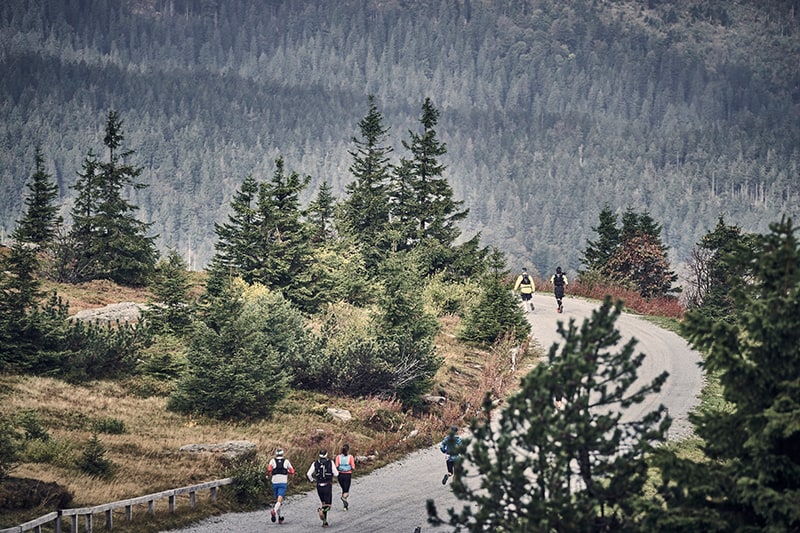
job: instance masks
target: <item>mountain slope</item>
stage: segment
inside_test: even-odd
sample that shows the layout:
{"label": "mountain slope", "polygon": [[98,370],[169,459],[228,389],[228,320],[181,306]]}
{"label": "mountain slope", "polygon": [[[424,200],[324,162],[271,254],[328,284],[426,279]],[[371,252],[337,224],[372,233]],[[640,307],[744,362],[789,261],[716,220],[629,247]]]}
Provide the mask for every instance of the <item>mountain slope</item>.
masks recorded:
{"label": "mountain slope", "polygon": [[153,223],[161,249],[175,248],[197,269],[213,255],[213,224],[225,218],[232,195],[248,173],[264,180],[273,173],[273,159],[283,155],[288,169],[313,176],[306,200],[327,180],[339,196],[350,179],[348,150],[371,93],[384,114],[398,158],[404,154],[401,143],[416,126],[423,99],[429,95],[441,112],[439,131],[448,148],[446,176],[472,213],[463,228],[467,238],[480,230],[484,243],[499,246],[513,263],[525,263],[547,273],[557,264],[574,270],[601,208],[648,210],[664,227],[664,240],[680,262],[721,213],[747,231],[760,231],[783,213],[796,214],[800,199],[800,98],[798,1],[584,1],[526,0],[515,2],[467,1],[342,1],[332,10],[317,2],[206,1],[200,4],[181,0],[91,0],[30,2],[11,0],[0,5],[2,123],[0,127],[0,228],[8,235],[22,212],[25,181],[31,173],[35,144],[42,143],[48,168],[59,182],[66,215],[74,192],[69,189],[88,149],[100,147],[104,116],[111,107],[121,112],[127,141],[149,187],[132,195],[143,220]]}

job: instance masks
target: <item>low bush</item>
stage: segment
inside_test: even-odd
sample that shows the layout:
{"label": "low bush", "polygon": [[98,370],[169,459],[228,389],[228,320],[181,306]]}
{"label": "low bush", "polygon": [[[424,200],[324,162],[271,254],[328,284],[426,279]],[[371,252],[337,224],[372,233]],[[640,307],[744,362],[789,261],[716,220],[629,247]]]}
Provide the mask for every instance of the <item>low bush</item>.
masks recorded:
{"label": "low bush", "polygon": [[95,433],[118,434],[122,434],[126,432],[124,421],[111,417],[106,417],[95,420],[92,425]]}
{"label": "low bush", "polygon": [[71,443],[64,441],[51,438],[45,441],[39,440],[35,440],[26,442],[20,453],[20,460],[24,462],[46,464],[64,468],[70,468],[75,464],[73,455],[74,447]]}
{"label": "low bush", "polygon": [[24,432],[25,441],[36,440],[45,441],[49,440],[50,436],[46,429],[43,425],[41,420],[36,411],[30,409],[27,409],[20,412],[16,419],[17,424],[21,427]]}
{"label": "low bush", "polygon": [[258,459],[254,451],[238,458],[232,461],[225,473],[226,477],[230,477],[234,478],[233,488],[235,497],[238,503],[247,505],[264,503],[268,495],[269,483],[266,476],[267,466],[267,462]]}
{"label": "low bush", "polygon": [[106,458],[106,447],[101,443],[96,434],[94,434],[87,444],[79,459],[76,460],[76,466],[83,472],[93,477],[102,478],[109,478],[113,476],[114,466],[112,462]]}

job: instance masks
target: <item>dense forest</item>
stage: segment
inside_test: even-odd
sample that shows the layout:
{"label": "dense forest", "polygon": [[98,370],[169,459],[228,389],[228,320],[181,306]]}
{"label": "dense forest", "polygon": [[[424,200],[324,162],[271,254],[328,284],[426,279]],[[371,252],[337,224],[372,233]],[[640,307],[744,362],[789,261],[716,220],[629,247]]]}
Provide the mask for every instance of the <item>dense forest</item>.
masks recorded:
{"label": "dense forest", "polygon": [[390,129],[393,161],[405,156],[403,141],[419,119],[420,105],[428,96],[441,112],[438,130],[447,147],[445,175],[470,215],[462,224],[464,239],[481,232],[481,241],[505,251],[511,264],[528,264],[544,274],[559,264],[572,271],[580,267],[579,257],[605,205],[619,215],[629,207],[663,222],[663,238],[675,263],[686,261],[691,248],[723,215],[746,231],[762,231],[782,214],[796,215],[800,201],[800,0],[648,0],[387,1],[201,0],[6,0],[0,4],[0,236],[5,242],[24,210],[25,183],[34,171],[36,148],[41,146],[45,167],[59,185],[59,200],[66,222],[76,194],[73,188],[87,152],[102,146],[106,112],[115,108],[124,121],[127,145],[134,150],[130,163],[144,168],[139,180],[149,186],[130,193],[161,251],[177,250],[193,269],[206,266],[214,253],[214,224],[229,215],[231,199],[249,174],[262,181],[273,172],[275,158],[282,157],[288,170],[312,177],[304,202],[308,203],[326,181],[339,198],[353,177],[349,169],[354,137],[372,94]]}

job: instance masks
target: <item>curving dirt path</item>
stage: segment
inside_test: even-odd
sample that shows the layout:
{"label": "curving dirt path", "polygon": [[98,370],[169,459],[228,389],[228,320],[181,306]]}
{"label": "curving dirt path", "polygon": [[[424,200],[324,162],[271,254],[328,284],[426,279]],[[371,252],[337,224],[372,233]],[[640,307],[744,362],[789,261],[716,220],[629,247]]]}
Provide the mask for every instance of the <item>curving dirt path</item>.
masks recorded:
{"label": "curving dirt path", "polygon": [[[441,514],[451,506],[459,509],[463,506],[441,482],[445,470],[444,459],[436,446],[413,453],[364,477],[355,478],[351,487],[350,510],[345,513],[338,498],[340,494],[338,486],[334,487],[334,504],[329,516],[330,527],[325,531],[413,533],[418,526],[421,532],[450,531],[449,528],[434,528],[427,524],[426,500],[434,499]],[[647,354],[639,372],[641,380],[648,381],[665,370],[671,374],[659,395],[648,399],[638,406],[639,413],[651,411],[663,402],[673,419],[670,439],[680,438],[692,431],[687,419],[688,413],[696,404],[703,382],[702,373],[698,366],[699,357],[682,338],[632,315],[623,314],[616,323],[625,341],[631,337],[638,338],[637,351]],[[319,504],[314,487],[302,477],[308,465],[300,465],[299,472],[290,483],[302,483],[310,489],[303,494],[288,498],[283,507],[286,522],[281,525],[270,523],[268,509],[255,512],[228,514],[207,519],[189,528],[177,530],[182,533],[211,533],[224,532],[253,533],[273,530],[283,533],[322,530],[316,511]],[[528,314],[535,338],[546,352],[553,342],[562,342],[557,332],[557,322],[574,318],[578,326],[598,306],[597,302],[565,298],[563,314],[556,314],[553,295],[541,293],[534,295],[535,311]]]}

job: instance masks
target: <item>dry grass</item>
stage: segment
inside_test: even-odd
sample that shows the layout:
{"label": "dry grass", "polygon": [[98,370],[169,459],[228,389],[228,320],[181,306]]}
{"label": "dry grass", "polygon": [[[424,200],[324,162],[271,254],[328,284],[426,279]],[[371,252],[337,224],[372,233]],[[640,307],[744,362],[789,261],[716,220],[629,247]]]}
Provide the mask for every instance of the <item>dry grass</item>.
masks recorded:
{"label": "dry grass", "polygon": [[42,281],[42,290],[48,294],[55,290],[65,303],[69,303],[69,311],[70,315],[84,310],[102,307],[109,304],[124,302],[146,303],[150,298],[150,294],[145,288],[133,288],[120,286],[108,280],[95,280],[77,284],[58,284],[48,281]]}
{"label": "dry grass", "polygon": [[[51,437],[47,462],[20,464],[11,475],[55,482],[67,488],[74,497],[71,507],[95,505],[225,477],[226,461],[213,454],[194,454],[179,452],[181,446],[192,443],[218,443],[233,440],[247,440],[256,444],[258,457],[269,457],[277,446],[284,447],[293,463],[301,469],[312,461],[320,447],[335,450],[347,442],[356,456],[373,456],[358,469],[361,475],[439,439],[446,428],[453,424],[466,425],[479,408],[486,393],[500,399],[519,382],[511,367],[510,346],[503,345],[491,350],[479,350],[465,346],[454,338],[459,319],[450,315],[442,319],[443,328],[437,340],[438,351],[446,361],[436,376],[433,393],[447,397],[446,405],[418,413],[404,412],[397,402],[372,398],[358,399],[295,391],[279,404],[274,420],[232,423],[182,416],[166,410],[166,397],[141,398],[129,393],[123,382],[98,381],[76,386],[52,378],[25,376],[0,376],[0,414],[12,417],[24,411],[34,412]],[[115,468],[113,477],[106,482],[80,473],[74,464],[93,434],[96,421],[111,418],[122,422],[126,431],[121,434],[97,434]],[[88,287],[76,287],[72,296],[80,308],[125,300],[144,301],[147,295],[139,291],[110,291],[107,300],[102,282]],[[165,516],[161,526],[220,511],[229,501],[216,506],[206,505],[191,511],[179,502],[180,516]],[[38,509],[0,518],[0,527],[15,525],[48,512],[52,509]],[[351,411],[352,422],[335,422],[326,412],[327,406]],[[141,525],[119,530],[148,530]]]}

